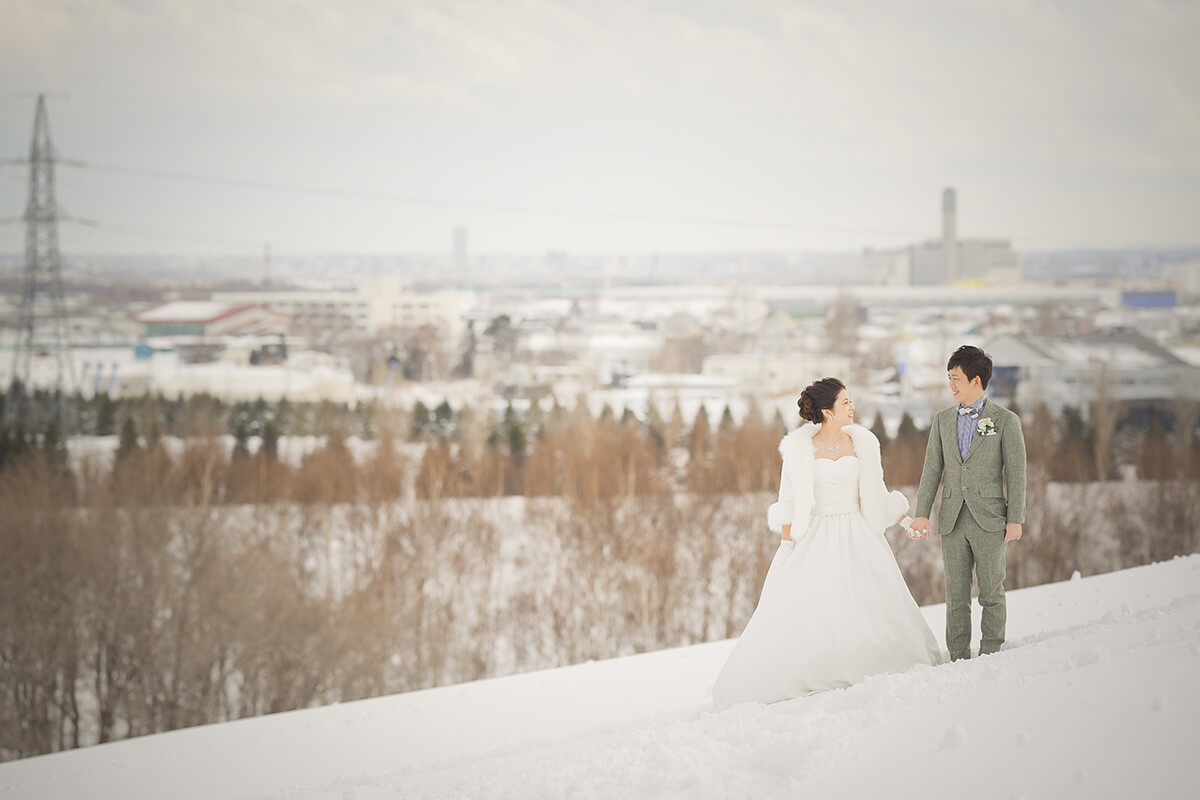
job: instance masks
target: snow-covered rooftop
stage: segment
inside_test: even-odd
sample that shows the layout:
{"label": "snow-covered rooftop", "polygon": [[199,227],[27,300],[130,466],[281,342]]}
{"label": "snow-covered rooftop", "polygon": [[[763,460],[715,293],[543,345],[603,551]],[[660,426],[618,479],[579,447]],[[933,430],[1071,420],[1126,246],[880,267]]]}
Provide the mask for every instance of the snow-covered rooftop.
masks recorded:
{"label": "snow-covered rooftop", "polygon": [[248,307],[244,305],[209,301],[173,301],[149,310],[138,315],[138,321],[145,323],[191,323],[196,324],[214,321]]}

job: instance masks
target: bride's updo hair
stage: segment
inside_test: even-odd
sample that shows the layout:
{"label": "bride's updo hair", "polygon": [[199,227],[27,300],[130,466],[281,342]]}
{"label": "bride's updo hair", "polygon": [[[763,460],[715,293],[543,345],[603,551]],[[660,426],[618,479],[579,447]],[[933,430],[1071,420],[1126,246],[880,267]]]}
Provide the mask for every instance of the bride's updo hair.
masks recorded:
{"label": "bride's updo hair", "polygon": [[838,395],[845,387],[842,381],[833,377],[826,377],[811,384],[803,390],[798,401],[799,412],[802,419],[818,424],[824,423],[823,409],[832,409]]}

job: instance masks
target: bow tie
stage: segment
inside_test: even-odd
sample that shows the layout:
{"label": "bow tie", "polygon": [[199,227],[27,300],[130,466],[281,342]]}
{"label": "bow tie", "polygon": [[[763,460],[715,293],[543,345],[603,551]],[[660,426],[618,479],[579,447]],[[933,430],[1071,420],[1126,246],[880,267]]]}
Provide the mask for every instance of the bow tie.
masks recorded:
{"label": "bow tie", "polygon": [[958,415],[969,415],[972,419],[976,419],[980,416],[981,408],[977,409],[970,406],[965,406],[960,404],[958,408]]}

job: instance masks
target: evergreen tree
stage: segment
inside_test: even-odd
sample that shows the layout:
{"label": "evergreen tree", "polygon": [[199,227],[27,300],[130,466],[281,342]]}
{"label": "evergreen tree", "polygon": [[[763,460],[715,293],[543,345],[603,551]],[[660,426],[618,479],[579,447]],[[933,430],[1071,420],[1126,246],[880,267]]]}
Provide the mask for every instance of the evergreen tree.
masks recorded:
{"label": "evergreen tree", "polygon": [[23,419],[18,421],[14,427],[9,427],[0,423],[0,467],[15,462],[24,456],[31,449]]}
{"label": "evergreen tree", "polygon": [[730,406],[727,403],[722,413],[722,415],[718,424],[718,431],[721,433],[725,433],[734,428],[735,426]]}
{"label": "evergreen tree", "polygon": [[680,402],[677,396],[665,433],[665,438],[669,448],[677,446],[681,440],[685,426],[683,415]]}
{"label": "evergreen tree", "polygon": [[505,412],[503,427],[505,441],[514,463],[518,468],[522,465],[526,453],[527,439],[525,431],[511,403],[509,403]]}
{"label": "evergreen tree", "polygon": [[410,437],[411,440],[417,440],[421,438],[429,431],[431,423],[431,418],[429,410],[422,401],[417,400],[414,405],[412,411],[412,423]]}
{"label": "evergreen tree", "polygon": [[280,430],[278,425],[274,419],[268,418],[263,425],[262,430],[260,451],[269,461],[276,461],[278,457],[278,445],[280,437]]}
{"label": "evergreen tree", "polygon": [[355,409],[355,427],[361,437],[365,440],[371,440],[375,438],[377,431],[376,420],[377,408],[373,399],[364,402],[360,402]]}
{"label": "evergreen tree", "polygon": [[95,436],[112,436],[116,431],[117,404],[107,393],[97,395],[95,399],[96,413],[94,432]]}
{"label": "evergreen tree", "polygon": [[878,439],[882,447],[886,447],[889,441],[881,412],[877,412],[870,428],[872,432]]}
{"label": "evergreen tree", "polygon": [[454,374],[463,378],[469,378],[473,376],[474,362],[477,346],[476,337],[474,329],[474,322],[472,319],[468,324],[464,337],[462,352],[459,363],[453,369]]}
{"label": "evergreen tree", "polygon": [[54,472],[66,472],[68,463],[68,452],[66,443],[63,436],[60,421],[56,416],[52,416],[47,424],[42,436],[40,449]]}
{"label": "evergreen tree", "polygon": [[283,396],[276,404],[273,416],[280,436],[285,432],[298,433],[290,428],[294,421],[294,410],[292,405],[287,397]]}
{"label": "evergreen tree", "polygon": [[127,414],[122,425],[119,438],[118,448],[116,452],[116,460],[121,460],[140,449],[140,443],[135,423],[132,414]]}
{"label": "evergreen tree", "polygon": [[545,427],[547,431],[553,431],[558,429],[566,420],[568,415],[566,410],[558,401],[557,396],[555,396],[550,411],[549,411]]}
{"label": "evergreen tree", "polygon": [[757,427],[762,425],[763,419],[761,409],[756,397],[752,394],[747,397],[747,411],[742,424]]}
{"label": "evergreen tree", "polygon": [[706,408],[701,404],[692,424],[688,439],[688,451],[693,459],[697,459],[707,454],[710,448],[711,434],[711,428]]}
{"label": "evergreen tree", "polygon": [[919,437],[919,432],[910,413],[906,410],[901,418],[897,431],[896,439],[903,439],[913,437]]}
{"label": "evergreen tree", "polygon": [[777,409],[776,410],[772,423],[781,438],[788,433],[788,427],[781,410]]}
{"label": "evergreen tree", "polygon": [[1081,414],[1079,409],[1073,406],[1065,406],[1062,413],[1062,419],[1063,435],[1065,439],[1070,441],[1085,442],[1088,438],[1088,426]]}
{"label": "evergreen tree", "polygon": [[234,426],[233,435],[235,442],[232,454],[233,458],[238,459],[249,457],[248,443],[249,433],[247,422],[244,416],[239,415]]}
{"label": "evergreen tree", "polygon": [[451,437],[454,432],[453,411],[447,399],[444,399],[434,410],[433,414],[435,435],[445,438]]}

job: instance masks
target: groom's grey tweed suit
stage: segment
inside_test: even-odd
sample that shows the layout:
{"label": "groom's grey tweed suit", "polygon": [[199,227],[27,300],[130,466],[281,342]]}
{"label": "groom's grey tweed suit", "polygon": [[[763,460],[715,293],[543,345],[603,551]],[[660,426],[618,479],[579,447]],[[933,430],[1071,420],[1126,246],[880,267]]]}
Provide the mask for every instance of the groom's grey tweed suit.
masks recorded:
{"label": "groom's grey tweed suit", "polygon": [[929,517],[939,485],[944,482],[941,507],[937,519],[945,569],[946,591],[946,641],[951,659],[969,658],[971,634],[970,600],[973,568],[979,584],[979,598],[982,609],[980,654],[998,652],[1005,638],[1006,609],[1003,583],[1005,575],[1005,523],[1025,523],[1026,451],[1020,419],[1011,411],[987,399],[978,419],[990,418],[995,426],[995,435],[984,436],[976,432],[966,459],[961,456],[957,437],[958,405],[938,411],[932,421],[916,505],[916,516]]}

